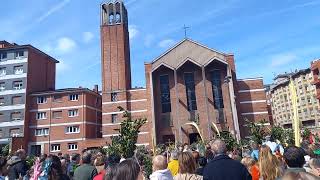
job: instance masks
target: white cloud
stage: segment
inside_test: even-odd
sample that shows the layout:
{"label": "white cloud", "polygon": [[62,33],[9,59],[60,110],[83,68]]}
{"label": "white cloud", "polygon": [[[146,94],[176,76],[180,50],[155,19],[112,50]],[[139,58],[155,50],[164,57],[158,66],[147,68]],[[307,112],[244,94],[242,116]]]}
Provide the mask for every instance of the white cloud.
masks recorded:
{"label": "white cloud", "polygon": [[57,47],[54,49],[60,53],[66,53],[72,51],[76,46],[76,45],[75,41],[70,38],[66,37],[61,37],[63,38],[59,38],[57,43]]}
{"label": "white cloud", "polygon": [[285,53],[281,54],[278,54],[271,56],[271,67],[277,67],[281,66],[286,65],[294,61],[298,58],[297,55],[296,55],[292,53]]}
{"label": "white cloud", "polygon": [[64,0],[54,6],[48,10],[47,11],[46,13],[42,15],[38,18],[37,17],[36,22],[41,22],[54,13],[58,11],[64,7],[64,6],[70,2],[70,0]]}
{"label": "white cloud", "polygon": [[139,33],[139,29],[138,31],[137,26],[133,25],[129,25],[129,30],[128,28],[129,33],[129,37],[130,39],[134,39]]}
{"label": "white cloud", "polygon": [[83,36],[82,34],[83,38],[83,41],[86,43],[90,42],[94,37],[94,34],[91,32],[83,32]]}
{"label": "white cloud", "polygon": [[174,45],[175,41],[171,39],[167,39],[160,41],[158,44],[159,47],[163,48],[167,48],[173,45]]}

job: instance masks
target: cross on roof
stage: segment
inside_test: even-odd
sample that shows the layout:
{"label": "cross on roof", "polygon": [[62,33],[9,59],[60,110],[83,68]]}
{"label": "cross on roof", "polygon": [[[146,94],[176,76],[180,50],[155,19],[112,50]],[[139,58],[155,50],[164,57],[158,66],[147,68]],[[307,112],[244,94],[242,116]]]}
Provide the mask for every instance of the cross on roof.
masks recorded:
{"label": "cross on roof", "polygon": [[185,38],[187,38],[187,29],[191,28],[189,27],[188,27],[184,24],[183,30],[184,29]]}

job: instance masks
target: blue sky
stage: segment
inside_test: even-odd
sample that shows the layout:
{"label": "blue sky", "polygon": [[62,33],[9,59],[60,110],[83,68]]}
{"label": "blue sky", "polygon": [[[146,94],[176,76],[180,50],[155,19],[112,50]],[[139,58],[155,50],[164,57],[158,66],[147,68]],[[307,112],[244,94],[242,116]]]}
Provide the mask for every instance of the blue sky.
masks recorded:
{"label": "blue sky", "polygon": [[[260,1],[252,0],[226,0],[222,1],[212,0],[193,1],[189,0],[125,0],[129,15],[130,39],[133,86],[145,86],[144,69],[143,62],[149,62],[184,37],[183,24],[191,27],[188,31],[188,37],[212,48],[228,53],[234,53],[235,57],[238,78],[257,77],[264,77],[265,83],[270,83],[275,74],[309,67],[312,59],[320,58],[320,20],[319,15],[320,1],[314,0],[281,0]],[[57,88],[82,86],[92,88],[94,84],[101,84],[100,43],[99,25],[100,21],[99,8],[100,0],[30,0],[26,1],[20,0],[2,0],[0,8],[0,39],[6,40],[20,44],[31,44],[58,59],[61,63],[57,65]]]}

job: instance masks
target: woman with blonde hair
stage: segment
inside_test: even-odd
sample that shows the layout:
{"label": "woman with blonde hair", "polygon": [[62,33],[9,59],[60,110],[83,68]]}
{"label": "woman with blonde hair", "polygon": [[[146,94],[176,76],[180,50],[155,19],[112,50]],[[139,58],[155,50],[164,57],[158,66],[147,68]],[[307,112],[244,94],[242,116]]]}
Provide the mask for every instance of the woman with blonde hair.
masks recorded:
{"label": "woman with blonde hair", "polygon": [[274,180],[282,176],[283,172],[282,168],[281,170],[281,165],[279,160],[278,160],[276,156],[275,156],[271,153],[271,149],[267,146],[266,145],[262,145],[260,149],[259,156],[258,164],[259,164],[260,175],[263,179],[264,180]]}
{"label": "woman with blonde hair", "polygon": [[179,154],[178,158],[179,166],[179,170],[177,175],[175,177],[174,175],[174,180],[202,180],[203,178],[204,177],[195,174],[196,172],[196,162],[191,152],[186,151]]}

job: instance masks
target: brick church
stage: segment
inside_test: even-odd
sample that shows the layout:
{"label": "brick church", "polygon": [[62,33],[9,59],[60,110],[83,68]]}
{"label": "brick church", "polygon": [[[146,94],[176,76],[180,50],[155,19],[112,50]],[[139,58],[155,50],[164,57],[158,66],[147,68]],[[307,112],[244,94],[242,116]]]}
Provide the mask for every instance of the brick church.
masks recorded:
{"label": "brick church", "polygon": [[101,37],[102,91],[98,91],[98,85],[92,90],[85,88],[73,88],[55,89],[55,66],[58,61],[31,45],[23,45],[11,44],[5,41],[0,41],[0,98],[1,102],[0,111],[0,145],[11,141],[12,149],[24,147],[31,154],[38,155],[42,153],[67,153],[78,152],[89,147],[99,147],[111,142],[111,137],[116,136],[123,114],[116,107],[121,106],[132,114],[133,118],[147,118],[147,123],[139,130],[138,145],[151,145],[169,142],[194,143],[198,138],[209,139],[216,136],[219,131],[226,130],[230,132],[238,139],[245,137],[247,133],[244,127],[245,119],[256,122],[264,119],[268,121],[268,114],[265,91],[262,78],[237,79],[234,54],[221,52],[190,39],[183,39],[151,62],[144,63],[146,84],[145,88],[132,88],[131,77],[131,67],[127,11],[122,0],[101,4],[100,8],[101,14]]}
{"label": "brick church", "polygon": [[180,142],[192,143],[202,136],[205,140],[216,135],[215,129],[228,130],[238,138],[245,136],[244,119],[248,119],[252,121],[268,120],[268,115],[265,92],[262,78],[237,79],[234,55],[229,53],[220,52],[190,39],[184,39],[150,62],[144,64],[145,68],[146,88],[140,89],[133,89],[131,85],[131,75],[128,24],[128,13],[122,1],[109,2],[101,5],[101,40],[102,62],[102,117],[103,137],[110,137],[116,135],[115,130],[119,125],[122,114],[116,107],[121,106],[131,112],[133,117],[146,117],[148,121],[139,134],[139,144],[150,145],[150,143]]}

